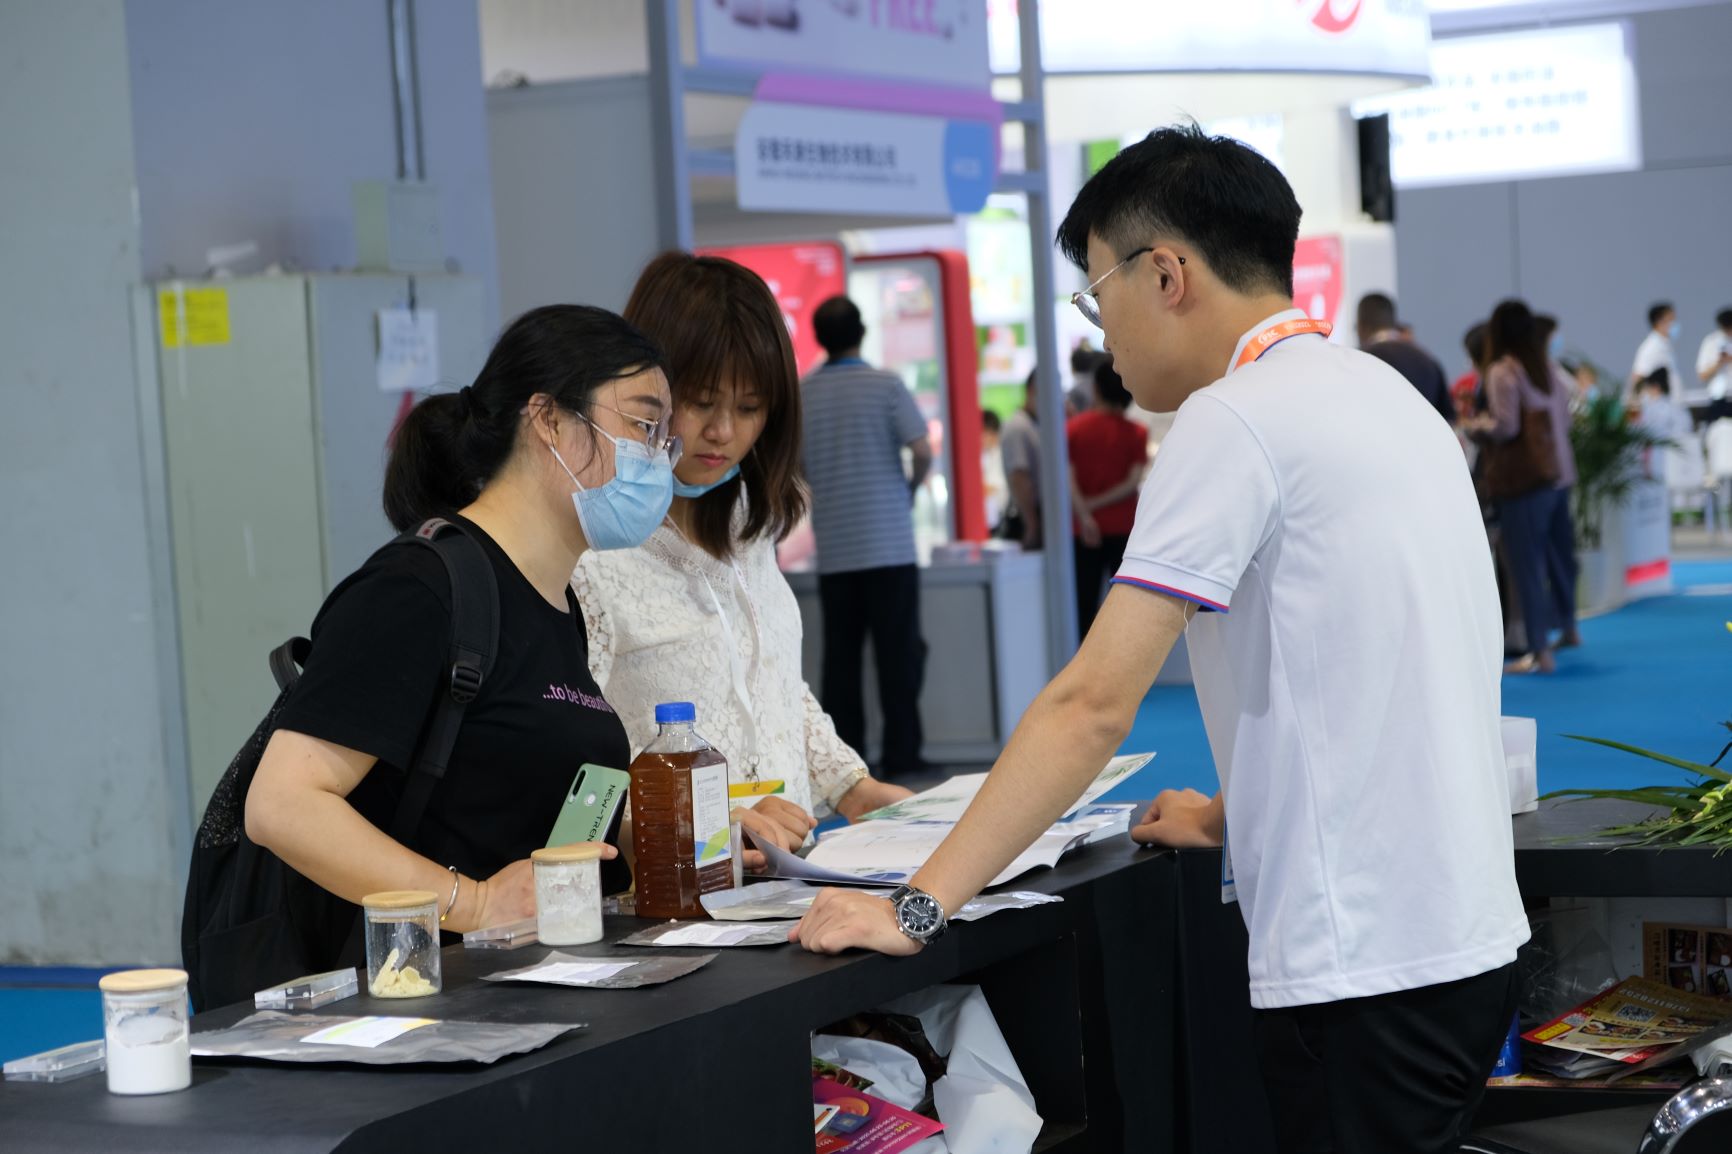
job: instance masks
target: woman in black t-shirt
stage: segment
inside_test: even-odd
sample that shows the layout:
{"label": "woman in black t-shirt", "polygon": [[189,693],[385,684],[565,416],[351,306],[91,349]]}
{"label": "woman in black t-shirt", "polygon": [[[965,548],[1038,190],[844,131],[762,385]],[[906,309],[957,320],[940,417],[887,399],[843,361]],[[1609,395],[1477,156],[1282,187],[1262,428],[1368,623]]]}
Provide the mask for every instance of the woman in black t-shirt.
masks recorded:
{"label": "woman in black t-shirt", "polygon": [[266,749],[245,803],[246,833],[308,879],[291,898],[310,947],[337,960],[360,897],[381,890],[435,891],[447,930],[462,932],[534,916],[530,851],[545,844],[576,771],[585,762],[623,768],[630,756],[625,730],[589,675],[584,625],[567,584],[575,562],[588,549],[635,547],[654,530],[669,506],[678,441],[668,434],[670,395],[657,345],[619,317],[602,309],[564,305],[533,310],[510,325],[471,387],[420,401],[396,433],[385,479],[385,512],[401,531],[437,515],[461,521],[495,566],[499,596],[499,645],[492,671],[466,712],[444,777],[435,788],[410,846],[386,834],[423,724],[447,674],[452,621],[449,577],[431,550],[401,546],[382,548],[323,608],[313,627],[311,657]]}

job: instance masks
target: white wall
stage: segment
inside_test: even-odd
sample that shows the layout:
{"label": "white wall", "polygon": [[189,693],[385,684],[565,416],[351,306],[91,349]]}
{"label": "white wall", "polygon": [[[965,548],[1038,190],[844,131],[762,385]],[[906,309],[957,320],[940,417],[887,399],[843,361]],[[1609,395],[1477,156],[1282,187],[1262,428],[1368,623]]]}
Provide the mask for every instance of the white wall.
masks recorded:
{"label": "white wall", "polygon": [[486,84],[497,85],[506,77],[522,77],[535,84],[647,73],[649,67],[644,0],[479,0],[483,42],[482,67]]}
{"label": "white wall", "polygon": [[0,425],[0,486],[6,494],[5,545],[0,551],[0,944],[0,962],[78,963],[177,959],[182,847],[172,835],[184,795],[168,779],[153,591],[142,484],[139,396],[135,383],[127,289],[139,273],[125,16],[121,0],[0,4],[0,270],[0,388],[8,413]]}
{"label": "white wall", "polygon": [[1557,314],[1571,353],[1584,353],[1620,380],[1628,376],[1650,302],[1669,298],[1679,309],[1684,332],[1677,346],[1681,369],[1690,374],[1698,345],[1712,326],[1715,311],[1732,305],[1732,133],[1727,120],[1732,104],[1732,4],[1641,13],[1632,19],[1644,158],[1642,171],[1403,191],[1397,194],[1399,305],[1422,339],[1455,372],[1467,368],[1460,335],[1505,296],[1520,295],[1539,311]]}
{"label": "white wall", "polygon": [[[266,259],[320,270],[352,263],[351,183],[396,175],[387,27],[384,0],[304,0],[294,5],[185,0],[6,0],[0,7],[0,390],[8,405],[0,430],[0,480],[8,497],[0,585],[0,963],[132,964],[175,960],[190,825],[163,506],[151,486],[162,444],[148,364],[137,364],[128,289],[171,268],[197,275],[210,246],[255,239]],[[417,7],[427,177],[440,185],[448,253],[487,288],[489,326],[497,315],[497,277],[476,0],[423,0]]]}
{"label": "white wall", "polygon": [[647,76],[627,76],[487,92],[492,179],[496,209],[503,316],[510,318],[539,305],[572,301],[622,310],[640,269],[659,249],[654,195],[655,163]]}
{"label": "white wall", "polygon": [[[356,256],[350,194],[356,181],[395,178],[396,155],[386,0],[297,0],[294,4],[234,3],[230,0],[126,0],[134,125],[143,229],[142,265],[147,278],[203,273],[207,249],[222,244],[256,240],[266,260],[315,271],[352,267]],[[448,255],[487,287],[489,325],[498,317],[497,276],[477,0],[420,0],[416,15],[426,177],[442,190],[442,224]]]}

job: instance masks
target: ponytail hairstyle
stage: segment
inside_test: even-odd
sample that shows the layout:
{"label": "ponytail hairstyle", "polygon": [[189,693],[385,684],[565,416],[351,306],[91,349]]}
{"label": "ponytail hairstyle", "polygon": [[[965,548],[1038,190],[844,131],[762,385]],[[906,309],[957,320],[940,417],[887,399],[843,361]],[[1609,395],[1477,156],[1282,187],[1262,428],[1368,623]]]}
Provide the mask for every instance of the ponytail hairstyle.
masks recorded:
{"label": "ponytail hairstyle", "polygon": [[1553,386],[1550,364],[1544,342],[1540,339],[1535,317],[1524,301],[1509,298],[1495,308],[1487,325],[1487,367],[1506,356],[1518,361],[1536,389],[1543,393],[1551,394]]}
{"label": "ponytail hairstyle", "polygon": [[664,366],[662,354],[654,342],[614,313],[592,306],[552,305],[531,310],[514,321],[498,340],[473,384],[457,392],[431,395],[414,406],[393,435],[382,497],[385,513],[397,531],[407,531],[431,517],[448,515],[470,504],[499,473],[516,449],[524,411],[534,395],[545,394],[565,410],[588,417],[595,391],[610,382]]}
{"label": "ponytail hairstyle", "polygon": [[665,348],[670,388],[675,408],[711,399],[725,385],[755,390],[766,408],[762,434],[740,463],[740,475],[695,500],[692,522],[694,542],[714,557],[728,559],[735,549],[734,514],[744,488],[747,509],[738,539],[751,540],[767,535],[779,541],[799,523],[807,508],[807,495],[800,474],[802,424],[799,380],[787,323],[770,289],[756,273],[728,259],[669,251],[655,258],[642,272],[626,306],[625,317]]}

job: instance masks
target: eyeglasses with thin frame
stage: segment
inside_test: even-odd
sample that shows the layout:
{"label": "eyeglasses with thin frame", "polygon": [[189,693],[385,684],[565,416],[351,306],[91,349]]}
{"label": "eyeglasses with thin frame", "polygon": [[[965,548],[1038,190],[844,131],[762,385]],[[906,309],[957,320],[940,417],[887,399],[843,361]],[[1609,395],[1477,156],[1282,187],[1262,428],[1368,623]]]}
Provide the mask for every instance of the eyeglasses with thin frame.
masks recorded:
{"label": "eyeglasses with thin frame", "polygon": [[[664,453],[668,456],[671,466],[677,466],[683,454],[683,443],[680,437],[671,433],[671,415],[666,413],[656,420],[642,418],[609,405],[593,402],[595,407],[606,409],[640,427],[644,432],[644,441],[652,455]],[[598,431],[607,432],[596,425]]]}
{"label": "eyeglasses with thin frame", "polygon": [[[1099,306],[1098,287],[1115,273],[1139,257],[1154,251],[1154,246],[1146,246],[1133,251],[1083,290],[1072,295],[1071,302],[1091,324],[1098,328],[1103,328]],[[1177,261],[1182,265],[1186,263],[1185,258],[1181,256]]]}

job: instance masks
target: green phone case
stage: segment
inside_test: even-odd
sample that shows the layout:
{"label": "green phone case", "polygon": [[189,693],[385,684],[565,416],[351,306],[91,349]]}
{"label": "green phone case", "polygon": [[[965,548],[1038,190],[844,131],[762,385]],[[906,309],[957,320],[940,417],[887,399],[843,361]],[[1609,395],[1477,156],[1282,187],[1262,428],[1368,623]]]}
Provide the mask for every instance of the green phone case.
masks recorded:
{"label": "green phone case", "polygon": [[547,844],[553,846],[583,842],[602,841],[613,822],[614,815],[627,796],[630,782],[630,773],[586,763],[579,770],[565,799]]}

